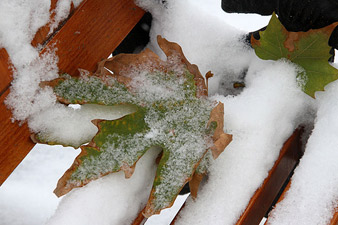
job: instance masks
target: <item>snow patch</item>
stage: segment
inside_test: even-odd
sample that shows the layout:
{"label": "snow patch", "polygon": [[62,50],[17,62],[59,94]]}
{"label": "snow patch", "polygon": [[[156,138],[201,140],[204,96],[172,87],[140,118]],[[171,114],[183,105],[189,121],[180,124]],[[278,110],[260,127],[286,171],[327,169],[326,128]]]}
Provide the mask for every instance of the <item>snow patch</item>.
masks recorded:
{"label": "snow patch", "polygon": [[175,224],[209,224],[211,216],[212,224],[235,224],[247,205],[251,197],[260,186],[277,158],[284,142],[300,124],[312,119],[310,115],[306,117],[309,107],[310,98],[298,88],[296,80],[296,67],[284,61],[262,61],[257,59],[251,64],[245,81],[246,87],[240,95],[224,97],[216,95],[214,98],[223,102],[225,106],[225,131],[233,135],[233,140],[211,167],[208,182],[201,189],[196,201],[189,200]]}
{"label": "snow patch", "polygon": [[105,225],[124,225],[131,224],[134,219],[143,208],[149,196],[152,185],[153,177],[155,176],[156,168],[155,160],[159,152],[158,149],[150,149],[138,162],[132,178],[126,179],[122,171],[117,173],[108,175],[98,180],[92,182],[82,188],[73,190],[62,199],[55,214],[50,219],[46,225],[77,225],[75,224],[88,225],[96,224]]}
{"label": "snow patch", "polygon": [[51,33],[57,28],[60,23],[61,22],[67,18],[71,9],[71,7],[72,3],[75,8],[83,1],[81,0],[58,0],[57,3],[56,7],[53,11],[54,14],[55,12],[55,15],[53,19],[50,24],[50,32],[48,33]]}
{"label": "snow patch", "polygon": [[337,116],[338,112],[338,82],[336,81],[327,86],[325,92],[316,94],[319,108],[318,107],[317,117],[314,129],[308,141],[304,155],[291,180],[291,187],[285,196],[284,200],[278,204],[276,208],[271,213],[269,217],[269,224],[274,225],[286,225],[297,224],[302,225],[313,224],[322,225],[329,224],[335,208],[338,206],[338,177],[336,171],[338,171],[338,165],[336,161],[338,157],[338,120]]}
{"label": "snow patch", "polygon": [[52,146],[40,145],[38,144],[21,163],[3,184],[0,189],[0,210],[1,224],[12,225],[21,225],[44,224],[47,220],[47,218],[55,212],[59,200],[53,193],[53,191],[59,178],[69,166],[80,151],[69,148],[60,148],[60,146]]}
{"label": "snow patch", "polygon": [[217,92],[219,88],[219,81],[223,78],[223,85],[233,90],[233,83],[241,80],[242,73],[249,65],[254,55],[254,53],[243,40],[246,33],[235,28],[230,25],[233,21],[229,18],[224,17],[225,13],[221,9],[219,1],[204,1],[200,0],[174,1],[166,1],[162,5],[159,1],[151,0],[139,0],[135,2],[152,13],[153,17],[153,21],[151,26],[150,39],[151,40],[147,47],[148,47],[164,58],[162,51],[158,47],[156,40],[157,35],[160,35],[166,39],[180,44],[187,59],[192,63],[198,65],[199,69],[204,76],[210,69],[214,75],[213,79],[209,79],[209,94],[213,94]]}

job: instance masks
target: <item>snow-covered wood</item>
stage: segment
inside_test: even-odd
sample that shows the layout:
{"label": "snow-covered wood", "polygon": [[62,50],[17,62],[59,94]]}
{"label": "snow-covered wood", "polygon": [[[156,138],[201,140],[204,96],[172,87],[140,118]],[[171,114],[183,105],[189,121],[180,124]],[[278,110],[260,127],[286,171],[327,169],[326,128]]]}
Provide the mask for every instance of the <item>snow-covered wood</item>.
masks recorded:
{"label": "snow-covered wood", "polygon": [[[32,42],[33,47],[42,44],[41,54],[45,52],[52,46],[58,49],[56,53],[59,58],[58,66],[61,71],[76,75],[78,66],[93,71],[97,61],[108,56],[112,51],[124,38],[145,12],[134,5],[133,0],[84,0],[78,8],[71,8],[71,16],[66,23],[57,28],[55,35],[49,35],[49,24],[41,28]],[[205,36],[189,32],[182,18],[163,13],[160,18],[165,19],[155,21],[154,26],[158,30],[163,29],[163,33],[173,41],[182,42],[184,49],[204,71],[212,66],[218,75],[225,71],[225,67],[232,65],[235,72],[240,73],[239,68],[243,68],[249,65],[251,60],[246,51],[238,46],[239,51],[230,52],[228,58],[220,56],[224,49],[233,49],[237,46],[215,45],[202,41],[206,36],[210,42],[216,42],[221,37],[228,37],[224,34],[217,36],[221,33],[219,27],[202,23],[209,20],[197,13],[189,15],[194,22],[201,18],[199,29],[204,30]],[[14,169],[29,152],[34,145],[29,139],[29,131],[26,124],[20,127],[15,123],[10,122],[11,114],[3,102],[9,92],[9,85],[12,73],[8,67],[9,63],[8,54],[4,49],[0,49],[0,122],[1,126],[0,137],[3,146],[0,150],[0,186]],[[299,132],[297,131],[288,140],[281,151],[279,157],[270,171],[268,176],[260,187],[253,196],[248,194],[249,204],[236,224],[258,224],[264,215],[291,171],[297,163],[301,155],[299,144]],[[201,54],[198,50],[189,47],[200,43],[205,43],[200,48],[217,54],[209,54],[220,60],[210,60],[203,64],[209,52]],[[331,224],[338,224],[338,213],[333,216]],[[184,16],[194,10],[181,7]],[[56,6],[57,0],[51,0],[51,8]],[[225,28],[223,33],[233,33],[228,27],[228,32]],[[212,46],[216,46],[220,51],[213,51]],[[243,53],[239,61],[235,56]],[[167,21],[166,28],[162,26],[163,21]],[[177,38],[179,32],[186,34]],[[235,35],[229,39],[237,40],[237,36]],[[205,9],[195,8],[202,13]],[[217,65],[224,63],[224,69]],[[238,121],[247,121],[241,117]],[[285,135],[280,144],[286,139]],[[164,7],[164,12],[169,9]],[[159,17],[154,11],[155,17]],[[146,3],[152,1],[142,1]],[[213,20],[218,20],[216,16]],[[215,34],[209,31],[215,31]],[[278,148],[276,153],[278,157]],[[155,32],[151,35],[155,36]]]}
{"label": "snow-covered wood", "polygon": [[[45,43],[46,36],[48,36],[47,27],[41,28],[32,43],[34,45],[45,44],[40,53],[41,55],[54,45],[58,50],[56,53],[59,58],[58,66],[60,71],[69,73],[75,75],[77,72],[77,68],[83,68],[93,72],[96,68],[96,62],[109,56],[112,51],[116,48],[140,19],[143,15],[144,11],[135,5],[133,0],[122,1],[118,0],[84,0],[67,21],[54,35],[50,35],[52,38]],[[0,135],[0,142],[4,144],[0,151],[0,186],[26,155],[34,145],[29,137],[30,133],[26,125],[20,126],[16,123],[11,122],[12,115],[6,108],[4,101],[9,92],[8,89],[11,79],[12,74],[9,66],[9,59],[6,50],[0,48],[0,92],[1,96],[0,115],[1,128]],[[55,6],[56,1],[52,1],[51,7]]]}
{"label": "snow-covered wood", "polygon": [[293,134],[284,144],[279,156],[274,165],[271,169],[268,176],[264,181],[262,185],[256,192],[251,199],[248,205],[236,224],[239,225],[243,225],[258,224],[263,218],[269,209],[271,205],[286,181],[288,177],[293,170],[302,155],[302,150],[300,141],[301,133],[301,129],[297,129]]}

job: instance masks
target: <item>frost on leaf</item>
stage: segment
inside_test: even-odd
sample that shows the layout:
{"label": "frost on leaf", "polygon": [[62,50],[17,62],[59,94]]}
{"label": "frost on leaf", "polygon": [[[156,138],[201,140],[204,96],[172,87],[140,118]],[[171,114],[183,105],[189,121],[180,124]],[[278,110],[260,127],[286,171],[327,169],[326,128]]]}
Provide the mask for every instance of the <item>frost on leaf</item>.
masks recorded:
{"label": "frost on leaf", "polygon": [[[207,99],[207,89],[203,78],[196,65],[191,65],[184,56],[179,45],[169,42],[158,36],[158,43],[167,56],[167,60],[163,61],[150,50],[146,50],[139,54],[122,54],[101,62],[96,73],[83,72],[81,77],[64,76],[46,84],[52,87],[59,101],[65,104],[70,104],[131,105],[135,108],[135,112],[116,120],[92,120],[99,130],[89,144],[81,146],[81,153],[59,181],[54,193],[58,196],[62,196],[74,188],[84,186],[89,182],[110,173],[123,170],[127,178],[132,175],[136,164],[140,157],[151,147],[161,147],[162,153],[148,202],[143,212],[144,216],[148,217],[159,212],[163,209],[171,206],[184,185],[195,177],[200,177],[205,174],[212,155],[215,159],[231,141],[231,135],[223,133],[223,123],[224,119],[223,104],[216,104]],[[35,138],[39,139],[44,134],[40,134]]]}
{"label": "frost on leaf", "polygon": [[306,32],[288,32],[280,22],[274,13],[265,31],[260,31],[260,39],[256,40],[252,35],[251,42],[257,56],[265,60],[276,60],[285,58],[298,65],[305,70],[298,73],[298,79],[303,81],[303,89],[305,93],[313,97],[314,97],[316,91],[323,91],[325,86],[338,78],[338,70],[331,66],[328,62],[328,60],[331,56],[329,53],[331,48],[328,44],[329,39],[332,32],[337,25],[336,23],[320,29],[313,29]]}

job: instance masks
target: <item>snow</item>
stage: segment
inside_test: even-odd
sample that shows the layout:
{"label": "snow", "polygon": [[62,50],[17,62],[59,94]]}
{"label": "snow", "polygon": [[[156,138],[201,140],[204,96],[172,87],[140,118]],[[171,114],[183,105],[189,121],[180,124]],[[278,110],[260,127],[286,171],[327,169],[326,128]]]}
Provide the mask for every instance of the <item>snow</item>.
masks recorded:
{"label": "snow", "polygon": [[[150,11],[153,16],[153,21],[150,36],[151,41],[148,47],[155,51],[158,55],[163,55],[156,44],[156,36],[159,34],[171,41],[179,43],[182,48],[185,55],[190,61],[198,66],[202,74],[206,74],[210,69],[215,74],[214,78],[209,80],[209,85],[215,88],[209,89],[211,94],[215,94],[218,84],[222,76],[229,76],[228,83],[235,79],[237,80],[237,76],[243,69],[247,67],[254,53],[248,50],[248,46],[238,40],[244,37],[245,32],[236,29],[228,24],[225,18],[219,15],[226,13],[220,11],[220,7],[217,8],[217,13],[211,10],[209,11],[205,10],[205,7],[212,7],[207,3],[215,2],[217,1],[189,1],[168,1],[164,8],[157,5],[150,7]],[[154,1],[137,1],[147,9],[149,2],[153,4]],[[230,86],[233,84],[228,84]]]}
{"label": "snow", "polygon": [[337,100],[338,86],[338,82],[336,81],[326,87],[325,93],[317,93],[318,108],[316,121],[314,129],[308,141],[305,154],[299,164],[291,181],[291,187],[287,193],[283,201],[277,205],[270,215],[269,220],[269,224],[273,225],[310,224],[324,225],[329,223],[335,209],[338,205],[338,178],[337,174],[338,166],[336,160],[338,156],[338,121],[337,117],[338,109]]}
{"label": "snow", "polygon": [[[39,48],[34,48],[31,43],[38,29],[48,23],[51,15],[50,9],[51,3],[49,0],[29,1],[23,0],[9,1],[5,0],[0,2],[0,46],[6,49],[13,65],[13,81],[11,87],[11,91],[5,102],[8,107],[12,110],[13,120],[23,121],[27,121],[31,130],[35,132],[45,131],[46,129],[59,130],[59,124],[46,121],[46,111],[53,112],[53,118],[61,121],[66,117],[71,118],[75,112],[69,109],[68,110],[56,103],[55,96],[50,88],[42,88],[39,86],[40,82],[51,80],[58,77],[58,70],[57,65],[58,59],[55,54],[55,49],[49,49],[43,55],[39,55]],[[51,31],[68,15],[71,3],[78,7],[80,0],[71,1],[67,0],[58,1],[55,11],[55,15],[54,19],[50,25]],[[85,133],[81,136],[89,136],[85,132],[88,126],[85,122],[81,130]],[[72,126],[80,128],[79,123],[74,122]]]}
{"label": "snow", "polygon": [[38,117],[31,118],[30,123],[30,130],[42,132],[42,140],[46,139],[51,142],[63,144],[67,146],[80,146],[81,144],[89,142],[99,129],[90,122],[94,119],[101,119],[112,120],[117,119],[134,112],[134,107],[118,106],[99,106],[90,104],[84,105],[77,109],[76,109],[59,104],[40,113]]}
{"label": "snow", "polygon": [[[0,46],[6,48],[14,67],[13,80],[11,88],[11,92],[6,100],[8,107],[12,109],[14,119],[19,120],[25,120],[42,110],[51,107],[55,104],[55,98],[50,91],[39,87],[39,82],[53,79],[58,76],[57,59],[54,54],[54,48],[39,57],[39,48],[34,48],[31,43],[38,29],[49,22],[50,14],[50,8],[51,4],[49,0],[30,1],[18,0],[15,1],[5,0],[0,2]],[[65,12],[68,8],[63,8],[71,1],[59,1],[57,6],[55,18],[56,18],[55,25],[66,16]],[[80,2],[77,0],[76,5]]]}
{"label": "snow", "polygon": [[58,0],[57,3],[56,8],[52,11],[54,11],[55,15],[53,19],[50,23],[50,33],[52,33],[55,28],[57,28],[60,22],[61,22],[68,17],[71,8],[71,4],[73,4],[75,8],[83,1],[81,0]]}
{"label": "snow", "polygon": [[152,181],[156,171],[155,160],[159,152],[158,149],[152,149],[147,152],[139,161],[136,166],[134,175],[130,178],[126,180],[122,171],[117,173],[106,176],[101,179],[94,181],[82,188],[73,191],[64,197],[60,203],[56,212],[49,220],[46,225],[73,225],[77,224],[86,225],[97,224],[104,225],[119,224],[123,225],[131,224],[134,219],[143,208],[151,190]]}
{"label": "snow", "polygon": [[245,80],[246,86],[242,93],[237,96],[214,96],[225,104],[225,130],[233,135],[233,140],[226,149],[214,163],[210,170],[208,181],[199,192],[196,201],[188,201],[176,224],[207,224],[210,218],[206,215],[212,215],[213,224],[234,224],[244,210],[254,192],[259,188],[279,154],[281,148],[284,142],[300,124],[311,118],[311,113],[308,117],[304,117],[311,108],[308,102],[309,97],[302,93],[295,80],[297,68],[287,62],[281,61],[275,62],[255,60],[250,66]]}
{"label": "snow", "polygon": [[162,210],[160,214],[151,216],[146,222],[145,224],[148,225],[161,225],[170,224],[171,222],[175,217],[178,212],[179,211],[189,195],[190,194],[187,194],[183,195],[179,195],[171,208],[169,208]]}
{"label": "snow", "polygon": [[[284,199],[269,216],[269,224],[327,224],[338,201],[338,179],[336,171],[338,121],[336,117],[338,109],[337,103],[338,81],[328,85],[325,92],[316,94],[317,99],[313,100],[302,92],[295,78],[298,68],[282,60],[275,62],[259,60],[254,53],[242,40],[248,31],[254,31],[265,26],[270,18],[253,15],[226,14],[222,11],[219,0],[204,1],[200,0],[172,1],[136,0],[138,4],[151,12],[154,18],[151,30],[151,41],[147,46],[164,58],[155,41],[158,34],[181,45],[185,55],[190,62],[198,65],[202,75],[211,70],[215,75],[209,82],[209,94],[213,95],[212,99],[223,102],[225,106],[225,131],[234,135],[233,141],[213,164],[210,170],[208,180],[202,188],[196,201],[189,198],[176,224],[233,224],[242,213],[255,190],[260,186],[277,157],[282,144],[299,124],[311,122],[316,115],[315,127],[307,144],[305,154],[292,179],[292,186]],[[71,164],[79,151],[58,146],[37,145],[3,185],[0,190],[0,211],[1,223],[11,225],[56,224],[129,224],[144,206],[149,194],[155,171],[153,163],[158,153],[154,148],[139,160],[134,174],[130,179],[125,179],[121,172],[94,181],[82,188],[75,189],[60,200],[56,198],[52,192],[58,179]],[[11,92],[6,102],[13,112],[15,120],[28,121],[31,130],[38,132],[43,131],[61,137],[66,141],[78,139],[82,142],[90,140],[97,130],[89,121],[94,118],[105,119],[115,119],[131,112],[130,110],[103,107],[103,113],[89,105],[76,109],[57,104],[55,97],[49,88],[39,88],[39,82],[57,78],[57,60],[52,49],[43,56],[39,56],[39,51],[30,44],[37,30],[49,21],[50,15],[50,1],[2,0],[0,4],[0,47],[5,47],[15,68]],[[51,26],[53,30],[60,21],[67,17],[71,2],[77,7],[81,0],[60,0],[55,10],[56,16]],[[169,224],[173,216],[166,215],[160,219],[152,218],[146,224]],[[244,81],[246,86],[242,90],[233,88],[234,83]],[[154,129],[147,136],[153,139],[158,133],[158,129]],[[159,89],[153,89],[154,93],[158,93]]]}
{"label": "snow", "polygon": [[57,207],[59,199],[52,193],[57,181],[60,177],[73,161],[77,154],[79,154],[79,150],[75,150],[71,148],[60,148],[60,146],[48,146],[38,144],[15,170],[1,187],[0,190],[0,214],[1,220],[0,224],[9,225],[20,225],[25,224],[29,225],[38,224],[44,224],[49,216],[53,214]]}

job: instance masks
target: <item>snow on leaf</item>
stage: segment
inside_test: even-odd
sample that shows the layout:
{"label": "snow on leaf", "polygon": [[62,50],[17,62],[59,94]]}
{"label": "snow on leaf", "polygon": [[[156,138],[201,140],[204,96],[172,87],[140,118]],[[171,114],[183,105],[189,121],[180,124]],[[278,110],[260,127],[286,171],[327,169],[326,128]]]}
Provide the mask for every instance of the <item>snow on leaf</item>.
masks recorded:
{"label": "snow on leaf", "polygon": [[320,29],[313,29],[306,32],[288,32],[280,22],[274,13],[265,31],[260,31],[260,39],[256,40],[252,35],[251,42],[257,56],[265,60],[277,60],[285,58],[298,65],[304,69],[304,72],[300,71],[298,74],[298,78],[304,82],[303,87],[304,92],[310,96],[314,97],[316,91],[323,91],[325,86],[338,78],[338,70],[331,66],[328,62],[328,60],[331,56],[329,53],[331,48],[328,44],[328,41],[333,30],[338,24],[336,23]]}
{"label": "snow on leaf", "polygon": [[[149,49],[139,54],[122,54],[101,62],[95,74],[83,71],[81,77],[71,77],[66,75],[47,84],[52,87],[60,102],[65,103],[112,105],[127,104],[135,107],[135,112],[116,120],[92,120],[99,130],[88,145],[81,146],[81,153],[59,181],[54,193],[58,196],[62,196],[74,188],[83,186],[91,181],[113,172],[124,171],[126,178],[130,177],[133,173],[136,163],[145,152],[152,147],[158,147],[162,149],[162,153],[149,199],[143,213],[147,217],[159,213],[162,209],[171,207],[180,191],[193,177],[197,168],[196,176],[206,173],[207,167],[211,159],[209,149],[215,158],[220,154],[231,140],[231,136],[223,132],[224,111],[223,104],[218,104],[215,108],[215,103],[208,100],[205,82],[196,65],[190,64],[184,56],[181,47],[158,36],[158,43],[167,56],[167,60],[163,61]],[[46,136],[39,134],[37,138]],[[48,138],[42,141],[48,142]],[[194,192],[198,192],[195,187]]]}
{"label": "snow on leaf", "polygon": [[138,108],[136,112],[128,115],[116,120],[94,120],[93,122],[99,129],[98,133],[88,145],[81,146],[81,153],[75,160],[73,165],[64,175],[59,181],[56,190],[54,191],[57,196],[61,196],[65,194],[75,187],[84,185],[92,180],[112,172],[117,172],[121,170],[125,172],[126,177],[131,177],[135,164],[142,155],[150,148],[152,143],[142,138],[150,130],[144,120],[145,112],[144,108]]}

